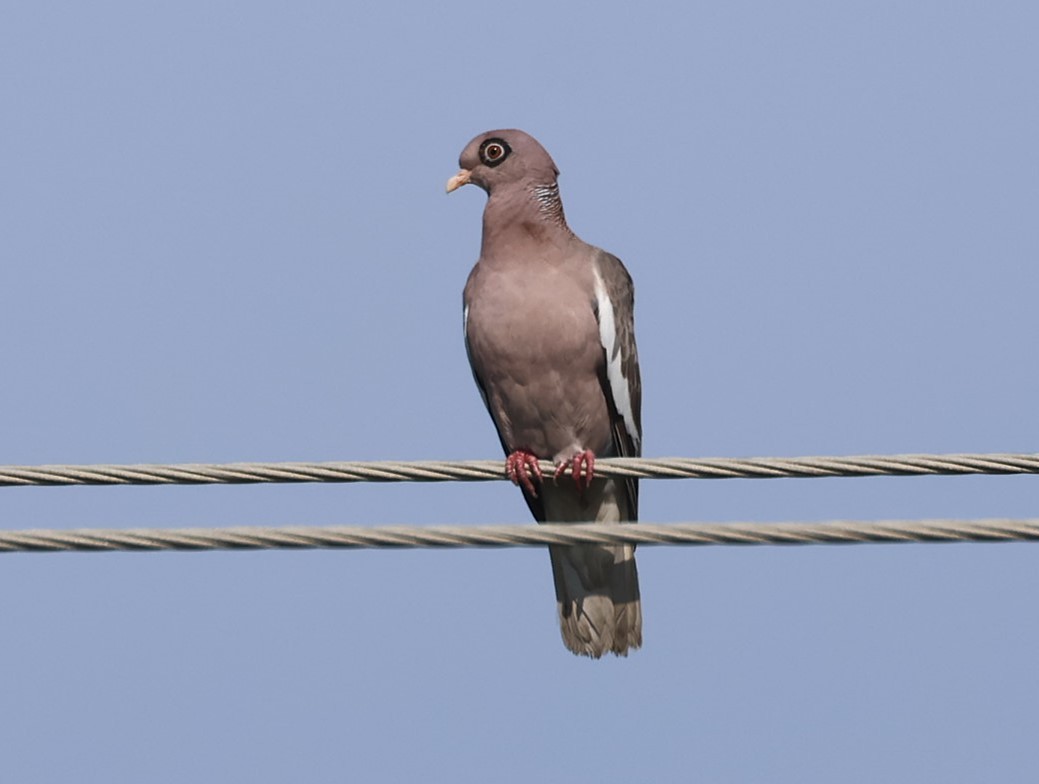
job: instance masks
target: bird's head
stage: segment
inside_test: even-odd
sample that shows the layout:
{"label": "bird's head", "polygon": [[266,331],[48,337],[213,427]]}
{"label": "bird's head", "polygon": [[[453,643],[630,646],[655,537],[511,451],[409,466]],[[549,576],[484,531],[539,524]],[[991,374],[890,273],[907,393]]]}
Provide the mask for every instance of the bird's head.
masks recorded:
{"label": "bird's head", "polygon": [[481,134],[468,143],[459,158],[460,171],[447,181],[446,190],[450,193],[463,185],[471,183],[479,186],[490,195],[497,189],[502,189],[517,185],[534,185],[542,187],[554,185],[558,175],[558,170],[549,154],[534,138],[522,131],[514,129],[489,131]]}

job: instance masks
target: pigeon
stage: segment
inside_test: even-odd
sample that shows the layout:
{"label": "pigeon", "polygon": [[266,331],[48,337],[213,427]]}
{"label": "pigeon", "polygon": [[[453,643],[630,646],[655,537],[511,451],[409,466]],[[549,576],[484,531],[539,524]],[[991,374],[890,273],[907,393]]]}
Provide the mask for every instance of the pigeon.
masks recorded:
{"label": "pigeon", "polygon": [[[463,292],[464,343],[476,383],[506,453],[505,472],[520,489],[533,516],[539,523],[635,523],[638,516],[638,480],[595,477],[596,457],[632,457],[641,455],[641,382],[634,335],[632,279],[620,259],[579,239],[566,223],[558,187],[558,170],[548,152],[528,133],[514,129],[485,132],[467,144],[459,159],[461,170],[446,182],[449,193],[468,183],[486,190],[481,251]],[[642,645],[640,594],[633,545],[549,546],[562,637],[565,647],[576,654],[599,658],[609,651],[620,656]],[[543,477],[538,460],[550,460],[557,466],[553,477]]]}

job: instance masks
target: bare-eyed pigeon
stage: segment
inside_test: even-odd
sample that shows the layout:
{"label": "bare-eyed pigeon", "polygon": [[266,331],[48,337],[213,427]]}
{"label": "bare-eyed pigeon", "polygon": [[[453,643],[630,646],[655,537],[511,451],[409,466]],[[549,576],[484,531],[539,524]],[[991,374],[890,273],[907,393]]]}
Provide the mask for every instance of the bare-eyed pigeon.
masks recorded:
{"label": "bare-eyed pigeon", "polygon": [[[633,285],[620,259],[577,238],[565,221],[557,183],[558,170],[546,150],[533,138],[520,130],[496,130],[479,135],[466,146],[460,157],[461,171],[447,181],[448,193],[470,182],[487,191],[480,256],[466,283],[463,312],[465,343],[473,374],[506,453],[506,473],[520,487],[532,513],[538,522],[634,523],[637,519],[638,481],[594,478],[595,457],[641,455],[641,390],[633,323]],[[583,546],[549,547],[563,640],[569,651],[598,658],[607,652],[623,655],[641,645],[641,606],[633,546]],[[543,479],[536,459],[553,460],[557,467],[554,478]],[[568,467],[574,478],[562,477]]]}

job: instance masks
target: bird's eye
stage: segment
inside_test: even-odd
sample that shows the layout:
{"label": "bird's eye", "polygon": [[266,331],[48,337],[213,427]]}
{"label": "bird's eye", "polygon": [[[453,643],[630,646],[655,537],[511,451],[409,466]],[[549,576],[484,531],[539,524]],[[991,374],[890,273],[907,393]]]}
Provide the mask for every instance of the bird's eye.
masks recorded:
{"label": "bird's eye", "polygon": [[482,144],[480,150],[480,157],[482,162],[488,166],[493,167],[503,162],[511,151],[511,149],[507,143],[500,139],[489,139]]}

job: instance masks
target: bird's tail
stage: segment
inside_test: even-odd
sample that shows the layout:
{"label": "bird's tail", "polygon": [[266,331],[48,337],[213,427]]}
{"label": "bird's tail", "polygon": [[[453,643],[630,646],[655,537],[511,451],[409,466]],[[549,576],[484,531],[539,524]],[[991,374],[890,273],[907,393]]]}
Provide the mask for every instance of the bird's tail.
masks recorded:
{"label": "bird's tail", "polygon": [[[580,545],[576,546],[550,546],[550,552],[562,635],[565,646],[574,653],[598,658],[608,652],[626,656],[629,649],[640,648],[642,641],[642,618],[634,545]],[[547,522],[595,522],[612,523],[635,522],[634,505],[627,497],[624,482],[598,478],[582,495],[578,495],[573,486],[561,480],[556,484],[547,480],[541,488]]]}

